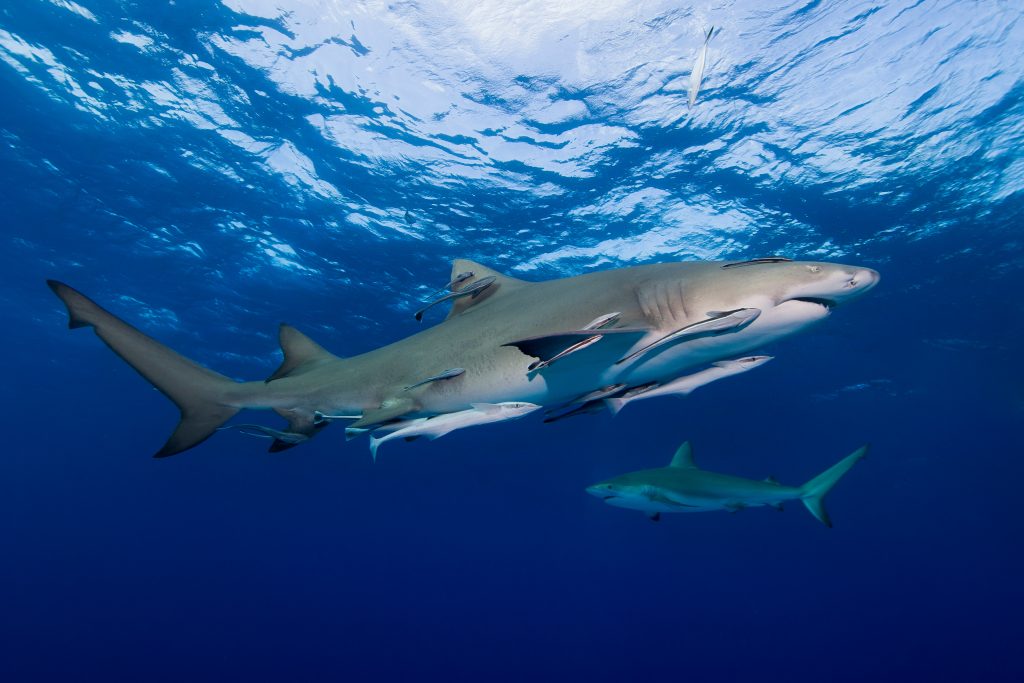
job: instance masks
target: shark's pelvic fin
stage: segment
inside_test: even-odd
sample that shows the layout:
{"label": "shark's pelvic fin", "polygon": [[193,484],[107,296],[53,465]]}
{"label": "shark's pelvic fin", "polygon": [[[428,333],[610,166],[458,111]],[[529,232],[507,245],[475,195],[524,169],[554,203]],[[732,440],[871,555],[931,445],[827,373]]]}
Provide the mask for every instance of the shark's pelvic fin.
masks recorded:
{"label": "shark's pelvic fin", "polygon": [[327,351],[307,336],[292,326],[282,323],[279,330],[279,337],[280,345],[284,355],[284,360],[278,368],[265,382],[269,382],[285,377],[303,374],[331,360],[340,359]]}
{"label": "shark's pelvic fin", "polygon": [[348,429],[355,430],[378,425],[394,420],[418,409],[417,403],[409,398],[398,398],[384,401],[379,408],[366,410],[360,419],[348,426]]}
{"label": "shark's pelvic fin", "polygon": [[158,342],[110,313],[76,290],[60,282],[49,280],[47,284],[67,307],[70,328],[92,326],[97,335],[116,353],[148,381],[177,405],[181,413],[181,420],[171,436],[154,457],[166,457],[196,446],[207,438],[239,411],[239,407],[227,403],[228,394],[239,388],[239,384],[226,377],[199,365]]}
{"label": "shark's pelvic fin", "polygon": [[457,289],[461,289],[487,277],[495,277],[494,283],[474,296],[466,296],[455,300],[446,319],[451,318],[495,296],[527,286],[532,283],[505,275],[486,266],[467,259],[454,259],[450,279],[455,280],[459,275],[468,272],[472,272],[473,276],[464,280],[459,285]]}
{"label": "shark's pelvic fin", "polygon": [[678,468],[697,469],[693,458],[692,447],[688,440],[679,446],[668,467]]}
{"label": "shark's pelvic fin", "polygon": [[801,488],[801,499],[810,512],[820,521],[828,527],[832,528],[832,523],[823,502],[824,498],[843,475],[847,473],[857,461],[865,457],[870,446],[865,445],[806,483]]}

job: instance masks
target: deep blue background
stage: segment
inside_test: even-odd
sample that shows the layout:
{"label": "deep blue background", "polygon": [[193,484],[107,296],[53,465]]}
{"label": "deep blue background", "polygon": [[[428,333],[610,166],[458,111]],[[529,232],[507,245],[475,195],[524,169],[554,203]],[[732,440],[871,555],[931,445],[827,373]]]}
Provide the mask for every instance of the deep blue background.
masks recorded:
{"label": "deep blue background", "polygon": [[[318,137],[303,118],[329,105],[287,93],[267,73],[209,46],[240,23],[285,27],[287,20],[245,18],[213,3],[92,3],[93,22],[58,4],[35,0],[0,9],[1,185],[4,375],[0,388],[5,442],[0,467],[0,677],[4,680],[358,680],[395,678],[640,680],[1019,680],[1024,522],[1019,503],[1024,405],[1021,202],[1017,172],[1023,88],[1019,81],[982,113],[958,118],[953,136],[982,135],[978,150],[953,161],[899,169],[868,185],[842,175],[816,180],[747,176],[710,155],[687,162],[708,167],[695,180],[685,166],[635,180],[642,163],[724,136],[728,150],[765,131],[738,115],[713,127],[634,125],[640,145],[612,147],[588,175],[559,177],[521,162],[494,161],[495,174],[560,186],[556,196],[460,177],[435,188],[432,164],[378,165]],[[345,443],[332,432],[286,454],[266,454],[261,442],[228,432],[174,459],[150,459],[176,421],[176,410],[85,330],[72,333],[43,279],[62,278],[175,348],[234,377],[262,378],[278,364],[273,331],[284,318],[344,356],[413,334],[416,293],[444,283],[451,257],[470,256],[531,280],[605,267],[696,256],[802,255],[828,241],[838,260],[879,268],[884,278],[876,290],[813,330],[765,350],[777,358],[755,373],[702,388],[688,399],[647,400],[622,412],[542,425],[538,418],[452,434],[438,441],[387,445],[374,466],[362,442]],[[98,115],[36,60],[16,58],[11,34],[48,49],[83,83],[89,69],[114,70],[135,82],[164,79],[181,56],[145,53],[108,37],[127,26],[216,66],[215,98],[254,139],[289,138],[344,195],[327,198],[256,163],[261,156],[229,145],[141,99]],[[684,438],[707,469],[798,484],[867,441],[874,449],[829,496],[832,531],[798,508],[666,517],[659,525],[585,495],[584,486],[625,471],[663,465]],[[680,207],[710,202],[709,214],[750,206],[758,227],[689,248],[685,239],[629,257],[605,240],[642,240],[670,219],[640,212],[579,219],[572,211],[634,182],[670,191]],[[784,35],[788,20],[803,27],[809,45],[840,43],[814,3],[776,11],[770,30]],[[756,64],[737,58],[730,75],[709,76],[708,106],[727,107],[758,79]],[[1020,30],[1003,14],[973,44],[996,44],[1014,69]],[[866,137],[857,153],[890,160],[922,154],[904,138],[877,144]],[[260,239],[293,244],[303,268],[273,265]],[[355,206],[384,208],[388,216],[361,229],[339,219]],[[529,261],[569,244],[596,250],[586,257]],[[1009,192],[980,192],[975,180],[997,167]],[[322,96],[355,113],[362,95],[339,88]],[[270,93],[244,107],[224,85]],[[624,124],[628,116],[589,107],[593,121]],[[970,71],[974,52],[951,40],[950,52]],[[901,82],[896,66],[877,86]],[[382,114],[381,136],[397,137]],[[863,6],[838,3],[859,18]],[[588,99],[585,89],[559,95]]]}

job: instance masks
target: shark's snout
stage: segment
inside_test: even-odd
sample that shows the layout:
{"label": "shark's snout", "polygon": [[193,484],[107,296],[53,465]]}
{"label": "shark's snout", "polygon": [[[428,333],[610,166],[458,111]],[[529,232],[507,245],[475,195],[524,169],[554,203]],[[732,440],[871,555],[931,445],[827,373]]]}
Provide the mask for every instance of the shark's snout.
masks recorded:
{"label": "shark's snout", "polygon": [[587,493],[603,500],[607,500],[615,497],[615,493],[608,484],[601,483],[603,484],[598,484],[592,485],[586,488]]}
{"label": "shark's snout", "polygon": [[789,287],[783,298],[783,302],[792,301],[817,304],[829,310],[860,296],[872,289],[881,280],[878,272],[870,268],[855,266],[846,266],[838,264],[813,263],[804,265],[806,270],[800,279]]}

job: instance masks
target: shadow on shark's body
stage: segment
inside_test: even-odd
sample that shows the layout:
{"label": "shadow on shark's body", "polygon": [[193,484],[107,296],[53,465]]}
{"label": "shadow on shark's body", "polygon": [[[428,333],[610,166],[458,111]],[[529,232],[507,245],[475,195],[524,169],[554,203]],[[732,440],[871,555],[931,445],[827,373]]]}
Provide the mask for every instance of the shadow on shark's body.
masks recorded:
{"label": "shadow on shark's body", "polygon": [[[451,280],[472,272],[456,285],[466,289],[483,280],[490,283],[473,296],[455,297],[446,321],[388,345],[348,359],[335,356],[291,326],[280,326],[283,363],[266,381],[237,382],[197,364],[137,330],[66,284],[50,280],[48,284],[68,308],[70,328],[90,326],[107,345],[180,408],[182,420],[156,456],[172,455],[198,445],[242,409],[272,409],[288,421],[288,433],[314,436],[323,425],[315,415],[361,415],[350,427],[359,430],[404,420],[468,410],[474,403],[529,402],[544,406],[559,405],[601,387],[622,383],[629,387],[669,381],[691,368],[735,356],[800,331],[827,317],[833,308],[872,289],[879,275],[869,268],[814,262],[768,262],[734,269],[735,262],[683,262],[630,267],[535,283],[512,278],[471,261],[455,260]],[[516,346],[526,340],[594,335],[581,328],[615,312],[615,326],[599,329],[602,339],[538,372],[529,370],[540,360]],[[758,309],[757,320],[720,335],[681,339],[677,344],[659,345],[655,354],[629,354],[686,327],[707,320],[710,312]],[[453,368],[465,371],[442,381],[421,382]]]}
{"label": "shadow on shark's body", "polygon": [[734,511],[750,507],[770,506],[781,510],[784,502],[799,499],[815,517],[829,528],[833,525],[824,505],[824,498],[838,481],[858,461],[866,455],[869,446],[863,446],[822,473],[800,486],[783,486],[770,477],[760,481],[702,470],[694,463],[690,442],[685,442],[678,448],[668,467],[631,472],[588,487],[587,492],[614,506],[642,511],[657,522],[663,513],[717,511],[723,510]]}

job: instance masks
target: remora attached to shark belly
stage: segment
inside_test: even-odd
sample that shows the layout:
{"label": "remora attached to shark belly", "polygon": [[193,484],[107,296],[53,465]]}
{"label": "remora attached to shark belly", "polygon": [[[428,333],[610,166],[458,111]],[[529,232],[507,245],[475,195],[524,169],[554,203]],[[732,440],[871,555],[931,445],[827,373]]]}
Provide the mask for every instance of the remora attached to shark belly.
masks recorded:
{"label": "remora attached to shark belly", "polygon": [[[721,263],[709,262],[664,263],[609,270],[542,282],[514,279],[475,262],[456,260],[450,277],[466,295],[452,298],[446,321],[393,343],[350,358],[336,356],[292,326],[281,325],[279,336],[284,359],[266,381],[238,382],[199,365],[153,339],[62,282],[48,283],[67,308],[71,328],[90,327],[109,347],[179,407],[182,420],[157,455],[169,456],[198,445],[242,409],[272,409],[289,423],[282,433],[312,437],[332,422],[323,416],[362,416],[347,427],[357,431],[394,422],[467,410],[475,403],[529,402],[548,407],[564,404],[599,389],[620,384],[631,387],[670,381],[692,368],[742,354],[805,329],[828,316],[832,309],[872,289],[879,275],[869,268],[814,262]],[[755,309],[761,312],[752,320],[708,318],[708,312],[723,311],[730,315]],[[569,349],[556,362],[539,369],[535,364]],[[653,349],[617,366],[616,361],[645,348]],[[583,336],[601,339],[574,348]]]}

